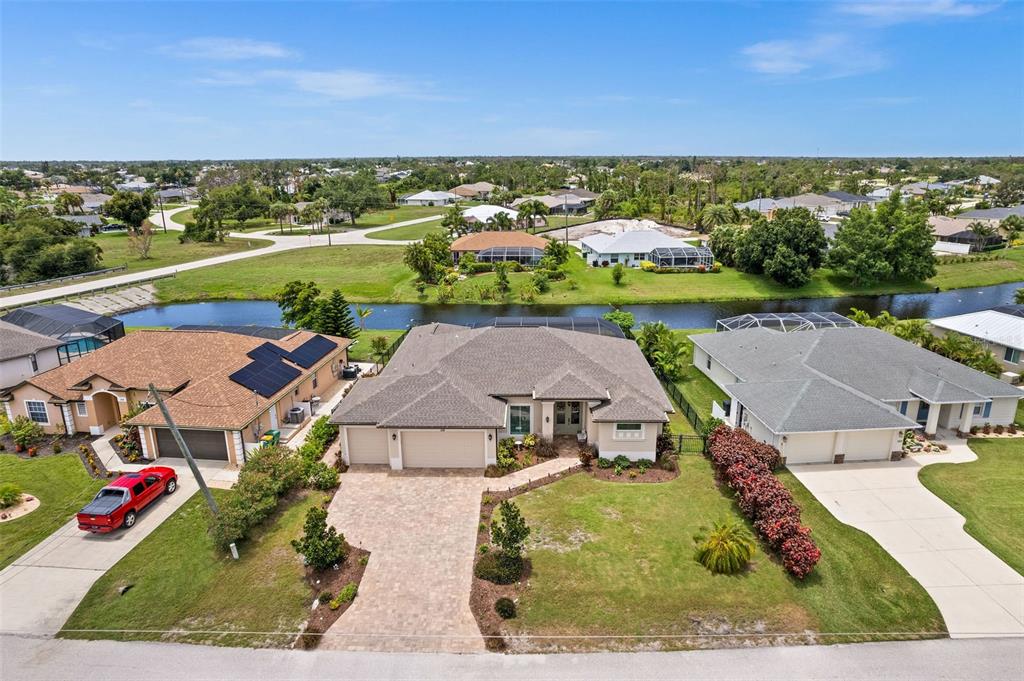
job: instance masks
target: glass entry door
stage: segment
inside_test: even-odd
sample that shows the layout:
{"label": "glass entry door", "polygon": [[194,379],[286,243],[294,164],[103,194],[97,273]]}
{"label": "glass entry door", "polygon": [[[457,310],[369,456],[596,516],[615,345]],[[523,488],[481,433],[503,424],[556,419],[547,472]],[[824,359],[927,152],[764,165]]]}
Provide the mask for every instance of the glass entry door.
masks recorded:
{"label": "glass entry door", "polygon": [[568,402],[566,401],[556,401],[554,406],[555,418],[554,434],[575,434],[581,432],[582,428],[582,416],[581,403],[577,401]]}

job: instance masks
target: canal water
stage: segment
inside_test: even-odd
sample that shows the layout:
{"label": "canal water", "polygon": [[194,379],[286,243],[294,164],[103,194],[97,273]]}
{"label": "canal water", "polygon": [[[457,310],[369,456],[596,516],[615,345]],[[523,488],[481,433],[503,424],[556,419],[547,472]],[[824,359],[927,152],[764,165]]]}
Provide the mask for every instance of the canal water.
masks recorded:
{"label": "canal water", "polygon": [[[1024,282],[963,289],[936,293],[757,301],[724,301],[720,302],[635,305],[625,305],[620,308],[633,313],[638,323],[661,320],[673,328],[713,328],[718,319],[747,313],[764,312],[825,311],[848,315],[851,308],[862,309],[875,316],[884,309],[901,318],[934,318],[977,311],[1013,302],[1015,292]],[[599,316],[613,308],[607,305],[488,305],[392,304],[370,304],[374,311],[366,320],[366,328],[387,329],[403,328],[413,323],[440,322],[468,325],[498,316]],[[184,324],[257,325],[276,326],[281,324],[279,307],[273,301],[217,301],[153,306],[129,313],[117,315],[128,326],[176,326]]]}

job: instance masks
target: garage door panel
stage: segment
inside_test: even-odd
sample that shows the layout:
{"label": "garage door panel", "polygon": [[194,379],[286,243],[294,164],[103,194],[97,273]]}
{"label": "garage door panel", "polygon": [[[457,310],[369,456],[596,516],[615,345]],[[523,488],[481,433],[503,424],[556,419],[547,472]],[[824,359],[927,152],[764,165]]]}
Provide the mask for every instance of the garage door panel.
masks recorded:
{"label": "garage door panel", "polygon": [[[228,461],[228,450],[224,431],[182,429],[180,432],[194,459]],[[155,432],[159,457],[166,457],[183,458],[184,454],[180,450],[172,432],[166,428],[156,428]]]}
{"label": "garage door panel", "polygon": [[786,459],[786,464],[827,463],[832,462],[833,438],[832,433],[808,433],[804,434],[789,434],[782,452]]}
{"label": "garage door panel", "polygon": [[485,436],[483,431],[466,431],[448,430],[446,431],[403,431],[402,436],[402,445],[403,467],[408,468],[484,468],[484,446]]}
{"label": "garage door panel", "polygon": [[845,455],[845,461],[887,460],[889,458],[892,435],[892,431],[862,431],[864,432],[848,433],[846,438]]}
{"label": "garage door panel", "polygon": [[349,460],[351,464],[389,464],[387,434],[385,430],[374,428],[350,428],[346,428],[347,436]]}

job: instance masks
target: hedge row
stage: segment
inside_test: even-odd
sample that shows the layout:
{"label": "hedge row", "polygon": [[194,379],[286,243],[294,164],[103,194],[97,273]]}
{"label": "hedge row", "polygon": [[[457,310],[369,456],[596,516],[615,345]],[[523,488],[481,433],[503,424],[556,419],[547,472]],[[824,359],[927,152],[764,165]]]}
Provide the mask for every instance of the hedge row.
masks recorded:
{"label": "hedge row", "polygon": [[800,511],[790,493],[772,472],[781,462],[780,453],[773,447],[755,440],[745,431],[722,424],[713,431],[708,440],[708,453],[713,465],[721,479],[736,492],[740,509],[753,523],[755,529],[772,550],[780,554],[786,570],[801,580],[810,573],[820,558],[821,552],[810,536],[810,529],[802,525]]}

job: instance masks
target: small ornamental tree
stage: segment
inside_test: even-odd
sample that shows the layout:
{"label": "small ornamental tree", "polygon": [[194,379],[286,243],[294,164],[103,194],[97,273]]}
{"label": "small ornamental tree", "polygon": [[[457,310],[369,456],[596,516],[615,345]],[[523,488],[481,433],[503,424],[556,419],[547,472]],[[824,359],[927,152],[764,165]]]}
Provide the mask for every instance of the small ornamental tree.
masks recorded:
{"label": "small ornamental tree", "polygon": [[622,263],[618,263],[611,269],[611,274],[613,282],[616,286],[621,285],[625,275],[625,268]]}
{"label": "small ornamental tree", "polygon": [[715,523],[713,528],[705,534],[694,537],[698,544],[695,554],[696,561],[715,574],[735,574],[744,570],[755,553],[756,547],[754,539],[738,522]]}
{"label": "small ornamental tree", "polygon": [[508,273],[510,266],[507,262],[500,262],[495,264],[494,268],[495,272],[495,288],[502,294],[506,294],[510,291],[511,287],[509,282]]}
{"label": "small ornamental tree", "polygon": [[500,503],[499,509],[500,513],[500,521],[493,521],[491,527],[491,536],[494,543],[499,546],[506,555],[517,559],[521,557],[525,542],[530,534],[531,530],[522,516],[518,506],[511,501],[505,500]]}
{"label": "small ornamental tree", "polygon": [[346,553],[344,536],[337,532],[336,528],[326,524],[327,511],[319,506],[314,506],[308,510],[304,526],[304,534],[300,540],[292,540],[291,544],[296,551],[304,557],[306,562],[317,570],[324,570],[344,560]]}

